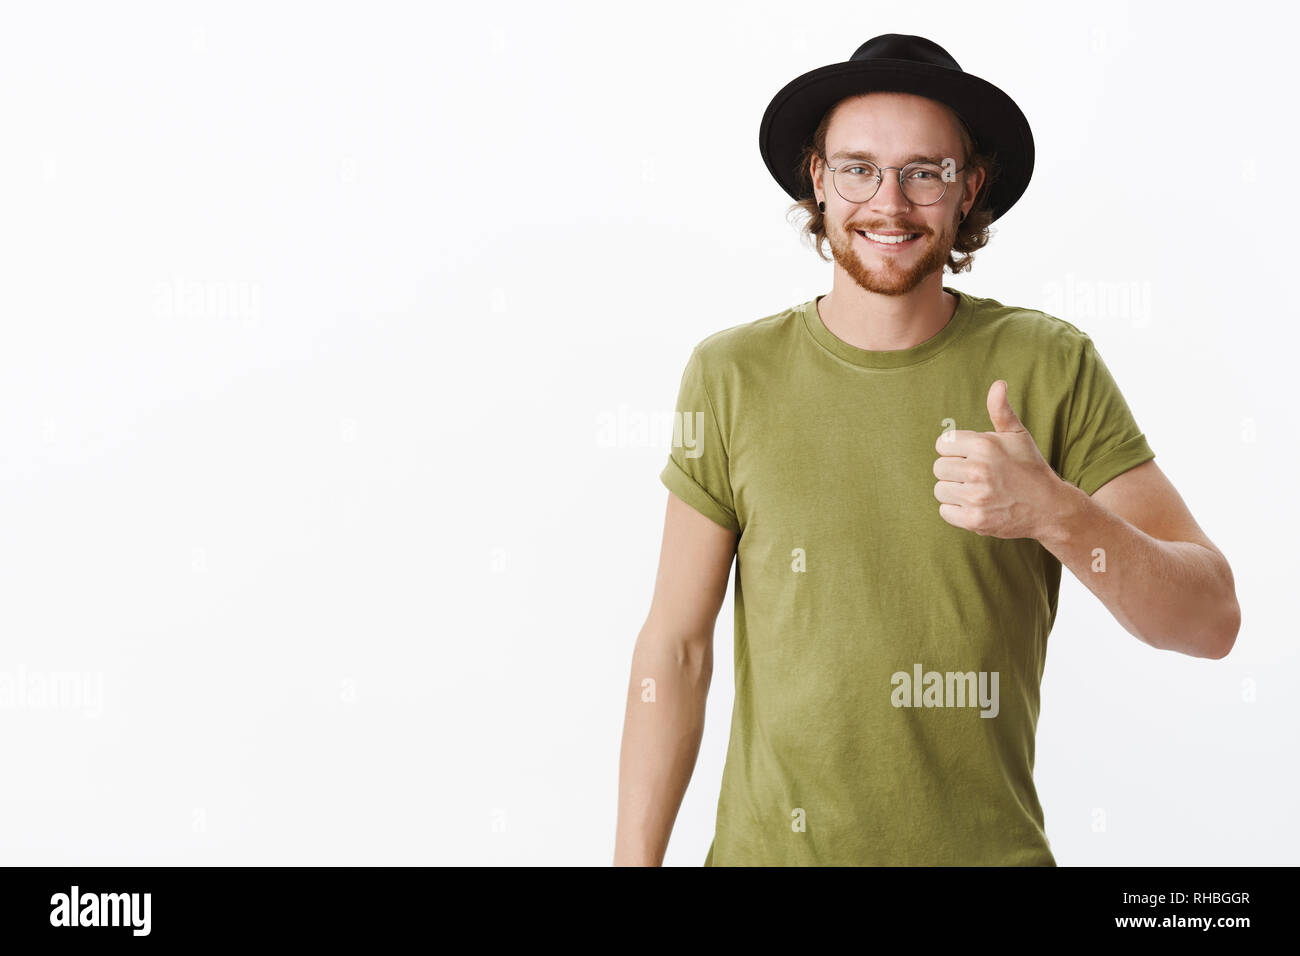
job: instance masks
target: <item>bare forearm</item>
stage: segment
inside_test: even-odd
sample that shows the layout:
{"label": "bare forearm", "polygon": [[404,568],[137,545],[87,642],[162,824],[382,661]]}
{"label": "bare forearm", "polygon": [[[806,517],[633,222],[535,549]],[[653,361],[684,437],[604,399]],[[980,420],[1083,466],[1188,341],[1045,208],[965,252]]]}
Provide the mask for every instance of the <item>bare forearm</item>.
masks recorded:
{"label": "bare forearm", "polygon": [[1194,542],[1157,540],[1103,507],[1078,488],[1062,481],[1059,489],[1059,502],[1049,526],[1037,540],[1094,593],[1129,632],[1155,648],[1174,650],[1194,656],[1216,658],[1224,656],[1234,640],[1240,619],[1230,568],[1220,554]]}
{"label": "bare forearm", "polygon": [[678,810],[694,768],[703,732],[705,709],[712,668],[712,634],[697,638],[670,638],[643,630],[636,643],[629,686],[620,761],[619,798],[614,865],[661,865]]}

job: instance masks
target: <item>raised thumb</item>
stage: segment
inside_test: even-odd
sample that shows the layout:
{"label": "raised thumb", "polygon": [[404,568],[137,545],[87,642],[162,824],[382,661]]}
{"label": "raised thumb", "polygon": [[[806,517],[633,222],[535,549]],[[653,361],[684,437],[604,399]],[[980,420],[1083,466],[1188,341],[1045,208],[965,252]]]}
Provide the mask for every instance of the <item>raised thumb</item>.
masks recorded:
{"label": "raised thumb", "polygon": [[1005,432],[1022,431],[1023,427],[1017,415],[1010,405],[1007,394],[1007,383],[1003,380],[997,380],[992,385],[987,396],[987,406],[990,419],[996,432]]}

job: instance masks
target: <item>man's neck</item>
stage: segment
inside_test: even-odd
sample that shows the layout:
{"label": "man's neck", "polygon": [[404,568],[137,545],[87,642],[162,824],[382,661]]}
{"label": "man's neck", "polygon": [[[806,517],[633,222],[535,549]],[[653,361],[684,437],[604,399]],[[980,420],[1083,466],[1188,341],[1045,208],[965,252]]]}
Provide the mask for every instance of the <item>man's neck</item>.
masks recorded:
{"label": "man's neck", "polygon": [[936,272],[906,294],[897,296],[878,294],[863,289],[846,276],[837,276],[833,289],[816,304],[823,323],[838,339],[858,348],[873,351],[893,351],[914,347],[938,334],[950,321],[955,312],[957,299],[942,288],[942,273]]}

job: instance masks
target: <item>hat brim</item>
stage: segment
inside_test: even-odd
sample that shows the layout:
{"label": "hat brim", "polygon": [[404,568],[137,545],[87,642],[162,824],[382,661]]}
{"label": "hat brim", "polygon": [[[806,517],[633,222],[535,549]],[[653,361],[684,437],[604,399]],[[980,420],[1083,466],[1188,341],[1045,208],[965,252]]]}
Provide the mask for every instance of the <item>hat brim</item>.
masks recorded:
{"label": "hat brim", "polygon": [[795,201],[812,198],[799,192],[801,156],[825,113],[843,98],[869,92],[904,92],[938,100],[953,109],[969,127],[981,150],[995,154],[1001,173],[991,187],[986,201],[995,221],[1013,206],[1027,188],[1034,167],[1034,143],[1029,123],[1017,104],[998,87],[974,75],[943,67],[913,61],[882,58],[833,64],[807,72],[788,83],[770,102],[760,124],[760,151],[769,172]]}

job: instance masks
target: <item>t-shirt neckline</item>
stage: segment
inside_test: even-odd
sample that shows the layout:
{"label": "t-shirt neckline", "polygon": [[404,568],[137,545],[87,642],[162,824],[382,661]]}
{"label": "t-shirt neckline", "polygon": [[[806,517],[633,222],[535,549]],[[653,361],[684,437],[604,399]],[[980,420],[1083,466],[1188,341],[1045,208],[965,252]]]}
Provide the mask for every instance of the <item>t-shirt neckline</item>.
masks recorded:
{"label": "t-shirt neckline", "polygon": [[933,357],[957,339],[968,326],[973,307],[972,297],[955,289],[945,286],[944,290],[958,298],[958,304],[953,316],[940,331],[923,342],[907,349],[875,351],[858,348],[840,339],[826,327],[816,305],[825,295],[819,295],[805,303],[801,310],[806,329],[821,346],[846,361],[867,368],[901,368],[915,365]]}

